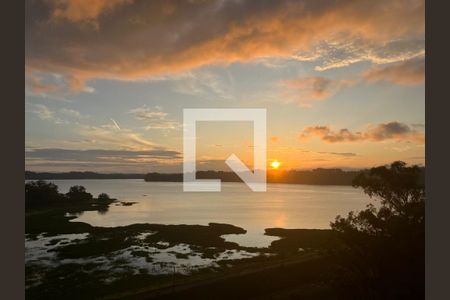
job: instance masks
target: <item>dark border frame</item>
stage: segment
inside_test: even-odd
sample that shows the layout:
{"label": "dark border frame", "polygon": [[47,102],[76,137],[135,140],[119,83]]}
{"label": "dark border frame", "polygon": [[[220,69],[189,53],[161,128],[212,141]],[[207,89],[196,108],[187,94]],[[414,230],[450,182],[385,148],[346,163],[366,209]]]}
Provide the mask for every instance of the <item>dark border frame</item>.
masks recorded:
{"label": "dark border frame", "polygon": [[[448,270],[450,270],[450,241],[448,231],[450,227],[450,200],[448,188],[449,169],[448,164],[450,149],[447,132],[450,127],[446,122],[449,118],[450,106],[448,93],[448,57],[450,53],[450,44],[447,37],[450,6],[446,1],[428,1],[426,3],[426,142],[426,183],[427,193],[426,218],[426,299],[449,299],[450,295]],[[0,120],[4,135],[2,157],[5,167],[2,171],[5,195],[2,200],[3,215],[0,223],[3,236],[8,237],[2,243],[0,256],[1,274],[0,295],[2,299],[24,299],[25,272],[24,267],[24,193],[23,189],[24,179],[24,68],[25,47],[23,35],[25,28],[25,1],[10,1],[3,3],[1,23],[3,34],[3,60],[2,67],[3,87],[7,89],[2,96],[3,114]]]}
{"label": "dark border frame", "polygon": [[448,38],[449,19],[448,14],[450,7],[449,3],[445,1],[430,1],[426,2],[426,90],[425,94],[426,102],[426,190],[427,197],[426,206],[426,250],[425,265],[426,287],[426,299],[450,299],[450,277],[448,273],[450,269],[450,241],[448,231],[450,227],[449,222],[450,218],[449,175],[449,166],[450,144],[448,140],[448,131],[450,127],[447,122],[449,118],[450,106],[448,92],[448,69],[448,57],[450,53],[450,44]]}
{"label": "dark border frame", "polygon": [[0,299],[25,299],[24,234],[24,151],[25,144],[24,139],[24,114],[25,110],[24,99],[24,55],[25,1],[10,1],[2,3],[2,16],[0,20],[2,35],[2,70],[2,105],[0,122],[3,134],[2,151],[3,168],[1,172],[3,178],[2,195],[2,213],[0,226],[2,237],[0,259]]}

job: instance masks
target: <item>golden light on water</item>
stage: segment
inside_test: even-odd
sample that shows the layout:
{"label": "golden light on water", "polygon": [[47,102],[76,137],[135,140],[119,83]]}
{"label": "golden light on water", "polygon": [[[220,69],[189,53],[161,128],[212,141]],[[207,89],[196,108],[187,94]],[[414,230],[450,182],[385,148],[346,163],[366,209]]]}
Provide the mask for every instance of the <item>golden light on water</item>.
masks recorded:
{"label": "golden light on water", "polygon": [[271,162],[271,165],[272,169],[277,169],[279,168],[281,164],[278,160],[275,160]]}

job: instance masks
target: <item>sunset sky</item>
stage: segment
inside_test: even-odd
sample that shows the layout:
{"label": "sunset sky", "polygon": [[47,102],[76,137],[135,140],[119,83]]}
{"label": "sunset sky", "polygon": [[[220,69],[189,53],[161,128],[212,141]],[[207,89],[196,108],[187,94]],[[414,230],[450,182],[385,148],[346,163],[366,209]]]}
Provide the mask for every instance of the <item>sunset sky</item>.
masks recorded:
{"label": "sunset sky", "polygon": [[[425,56],[424,1],[408,0],[379,0],[231,1],[47,0],[28,0],[26,4],[26,55],[25,59],[26,145],[25,153],[26,169],[35,171],[178,172],[182,171],[182,117],[184,108],[267,108],[267,148],[268,166],[274,160],[281,162],[280,169],[307,169],[320,167],[363,168],[399,160],[416,164],[424,164],[425,123],[424,62]],[[199,169],[228,169],[223,161],[234,152],[251,167],[252,163],[252,127],[250,122],[212,122],[198,125],[197,157]]]}

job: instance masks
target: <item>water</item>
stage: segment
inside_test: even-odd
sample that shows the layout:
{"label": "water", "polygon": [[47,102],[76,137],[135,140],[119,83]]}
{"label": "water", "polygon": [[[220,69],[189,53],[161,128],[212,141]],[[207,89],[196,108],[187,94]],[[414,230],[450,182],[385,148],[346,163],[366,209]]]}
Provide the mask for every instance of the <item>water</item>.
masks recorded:
{"label": "water", "polygon": [[96,212],[86,212],[74,220],[88,223],[95,226],[103,226],[108,227],[140,223],[179,224],[197,224],[206,225],[211,222],[226,223],[241,227],[248,231],[246,235],[228,235],[224,236],[227,240],[236,242],[243,246],[266,247],[277,237],[264,236],[264,229],[273,227],[290,228],[313,228],[322,229],[329,228],[330,221],[333,221],[338,214],[345,215],[350,211],[363,209],[371,201],[361,190],[348,186],[328,186],[268,184],[268,190],[264,193],[253,193],[244,183],[222,183],[222,192],[183,192],[181,183],[144,182],[143,180],[52,180],[59,188],[60,192],[66,193],[72,185],[82,185],[95,196],[104,192],[121,201],[138,202],[131,206],[120,206],[112,205],[107,214],[100,214]]}
{"label": "water", "polygon": [[[144,269],[150,274],[156,275],[178,273],[187,275],[194,270],[211,267],[218,267],[217,262],[223,260],[245,259],[258,256],[264,254],[255,252],[249,252],[241,250],[227,250],[218,254],[215,258],[204,258],[198,253],[191,249],[190,245],[184,244],[183,243],[169,247],[168,243],[158,242],[157,244],[161,246],[167,246],[167,248],[158,248],[139,245],[135,245],[127,248],[115,251],[106,256],[96,256],[72,259],[59,259],[57,255],[53,250],[61,246],[66,243],[76,240],[82,240],[88,237],[88,233],[84,234],[64,234],[55,236],[47,237],[40,235],[35,239],[25,239],[25,263],[28,265],[36,265],[52,268],[68,264],[83,264],[94,263],[97,265],[96,270],[107,270],[110,275],[107,279],[110,283],[118,278],[119,273],[123,272],[124,268],[132,268],[135,274],[139,274],[140,270]],[[132,254],[133,251],[139,251],[148,253],[151,257],[151,261],[147,261],[146,257],[140,257]],[[28,287],[42,283],[39,278],[29,280]],[[186,257],[177,257],[177,254],[184,254]],[[53,243],[51,242],[57,238],[57,242]]]}

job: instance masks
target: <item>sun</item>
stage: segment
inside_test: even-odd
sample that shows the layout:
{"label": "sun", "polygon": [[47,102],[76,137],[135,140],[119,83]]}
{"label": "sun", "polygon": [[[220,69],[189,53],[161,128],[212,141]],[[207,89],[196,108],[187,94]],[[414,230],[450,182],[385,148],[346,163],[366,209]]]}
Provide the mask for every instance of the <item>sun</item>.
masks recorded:
{"label": "sun", "polygon": [[281,163],[279,161],[275,160],[271,162],[271,165],[272,169],[278,169],[280,167]]}

